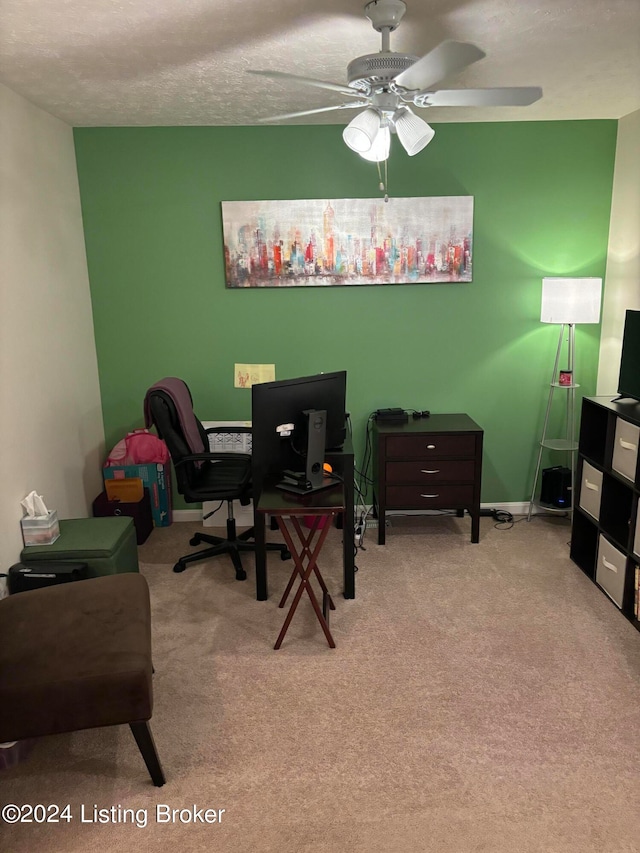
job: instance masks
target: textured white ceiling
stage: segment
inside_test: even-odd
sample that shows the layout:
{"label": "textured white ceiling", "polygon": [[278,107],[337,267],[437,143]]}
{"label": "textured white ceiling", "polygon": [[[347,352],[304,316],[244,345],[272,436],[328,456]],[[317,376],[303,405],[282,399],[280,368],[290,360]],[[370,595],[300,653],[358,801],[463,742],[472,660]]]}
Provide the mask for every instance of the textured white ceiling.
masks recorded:
{"label": "textured white ceiling", "polygon": [[[344,98],[336,93],[247,75],[246,69],[271,69],[345,84],[347,65],[354,57],[380,50],[380,37],[365,16],[363,0],[83,0],[0,0],[0,82],[73,126],[144,125],[253,125],[262,117],[340,103]],[[640,108],[640,0],[406,0],[408,9],[400,28],[391,35],[391,49],[422,56],[446,37],[476,43],[488,56],[447,82],[446,88],[542,85],[543,99],[529,107],[475,108],[431,108],[419,112],[430,121],[498,121],[618,118]],[[281,123],[346,123],[353,114],[332,112]]]}

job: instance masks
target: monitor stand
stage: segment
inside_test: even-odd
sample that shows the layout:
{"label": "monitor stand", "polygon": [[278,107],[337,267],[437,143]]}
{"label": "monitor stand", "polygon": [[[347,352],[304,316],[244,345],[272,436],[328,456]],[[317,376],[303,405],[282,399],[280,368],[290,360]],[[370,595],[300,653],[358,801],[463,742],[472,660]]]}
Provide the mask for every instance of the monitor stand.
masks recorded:
{"label": "monitor stand", "polygon": [[324,463],[326,432],[326,411],[310,409],[303,412],[307,420],[307,445],[305,457],[306,461],[305,471],[299,472],[288,470],[283,471],[283,479],[276,484],[276,488],[297,494],[308,494],[328,488],[336,484],[337,480],[324,472]]}

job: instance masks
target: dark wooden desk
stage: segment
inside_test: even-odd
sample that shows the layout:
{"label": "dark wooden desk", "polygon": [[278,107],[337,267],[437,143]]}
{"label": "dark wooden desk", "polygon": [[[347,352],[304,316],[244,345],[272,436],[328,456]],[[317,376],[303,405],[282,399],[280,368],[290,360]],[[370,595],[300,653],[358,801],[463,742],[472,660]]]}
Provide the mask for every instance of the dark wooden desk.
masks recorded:
{"label": "dark wooden desk", "polygon": [[[327,451],[324,460],[331,465],[334,472],[343,479],[342,487],[344,512],[340,515],[343,538],[343,553],[344,599],[355,599],[355,559],[354,536],[354,453],[351,437],[348,435],[341,450]],[[266,552],[264,546],[266,539],[265,513],[256,511],[262,491],[269,481],[259,470],[254,470],[253,483],[254,519],[256,550],[255,556],[256,568],[256,596],[258,600],[268,600],[268,586]]]}
{"label": "dark wooden desk", "polygon": [[[304,495],[293,494],[277,489],[269,482],[264,485],[256,509],[258,515],[275,517],[276,521],[294,561],[294,568],[279,605],[283,609],[297,579],[299,585],[275,645],[276,651],[280,648],[304,591],[306,591],[330,647],[335,649],[335,643],[329,627],[329,611],[336,608],[318,566],[317,561],[331,523],[336,516],[344,513],[344,491],[340,483],[323,490]],[[322,594],[322,608],[311,585],[312,575],[318,581]],[[310,529],[305,531],[301,522],[303,516],[314,517]]]}

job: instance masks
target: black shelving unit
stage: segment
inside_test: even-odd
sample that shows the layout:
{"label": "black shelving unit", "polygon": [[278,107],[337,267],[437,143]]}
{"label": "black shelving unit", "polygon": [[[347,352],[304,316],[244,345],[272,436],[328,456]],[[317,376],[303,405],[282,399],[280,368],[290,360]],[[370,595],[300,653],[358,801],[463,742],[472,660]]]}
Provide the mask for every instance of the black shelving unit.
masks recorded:
{"label": "black shelving unit", "polygon": [[637,449],[640,432],[640,401],[607,397],[590,397],[583,400],[580,430],[570,556],[585,574],[607,595],[639,631],[637,580],[640,569],[640,454]]}

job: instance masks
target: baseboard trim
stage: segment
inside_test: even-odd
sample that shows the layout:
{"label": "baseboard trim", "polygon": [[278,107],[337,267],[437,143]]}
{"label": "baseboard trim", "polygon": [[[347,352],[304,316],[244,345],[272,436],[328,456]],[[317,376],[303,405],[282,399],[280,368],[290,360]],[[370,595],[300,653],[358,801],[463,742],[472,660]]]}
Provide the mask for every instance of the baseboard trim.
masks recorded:
{"label": "baseboard trim", "polygon": [[180,522],[201,521],[203,515],[202,510],[192,509],[173,510],[173,522]]}

